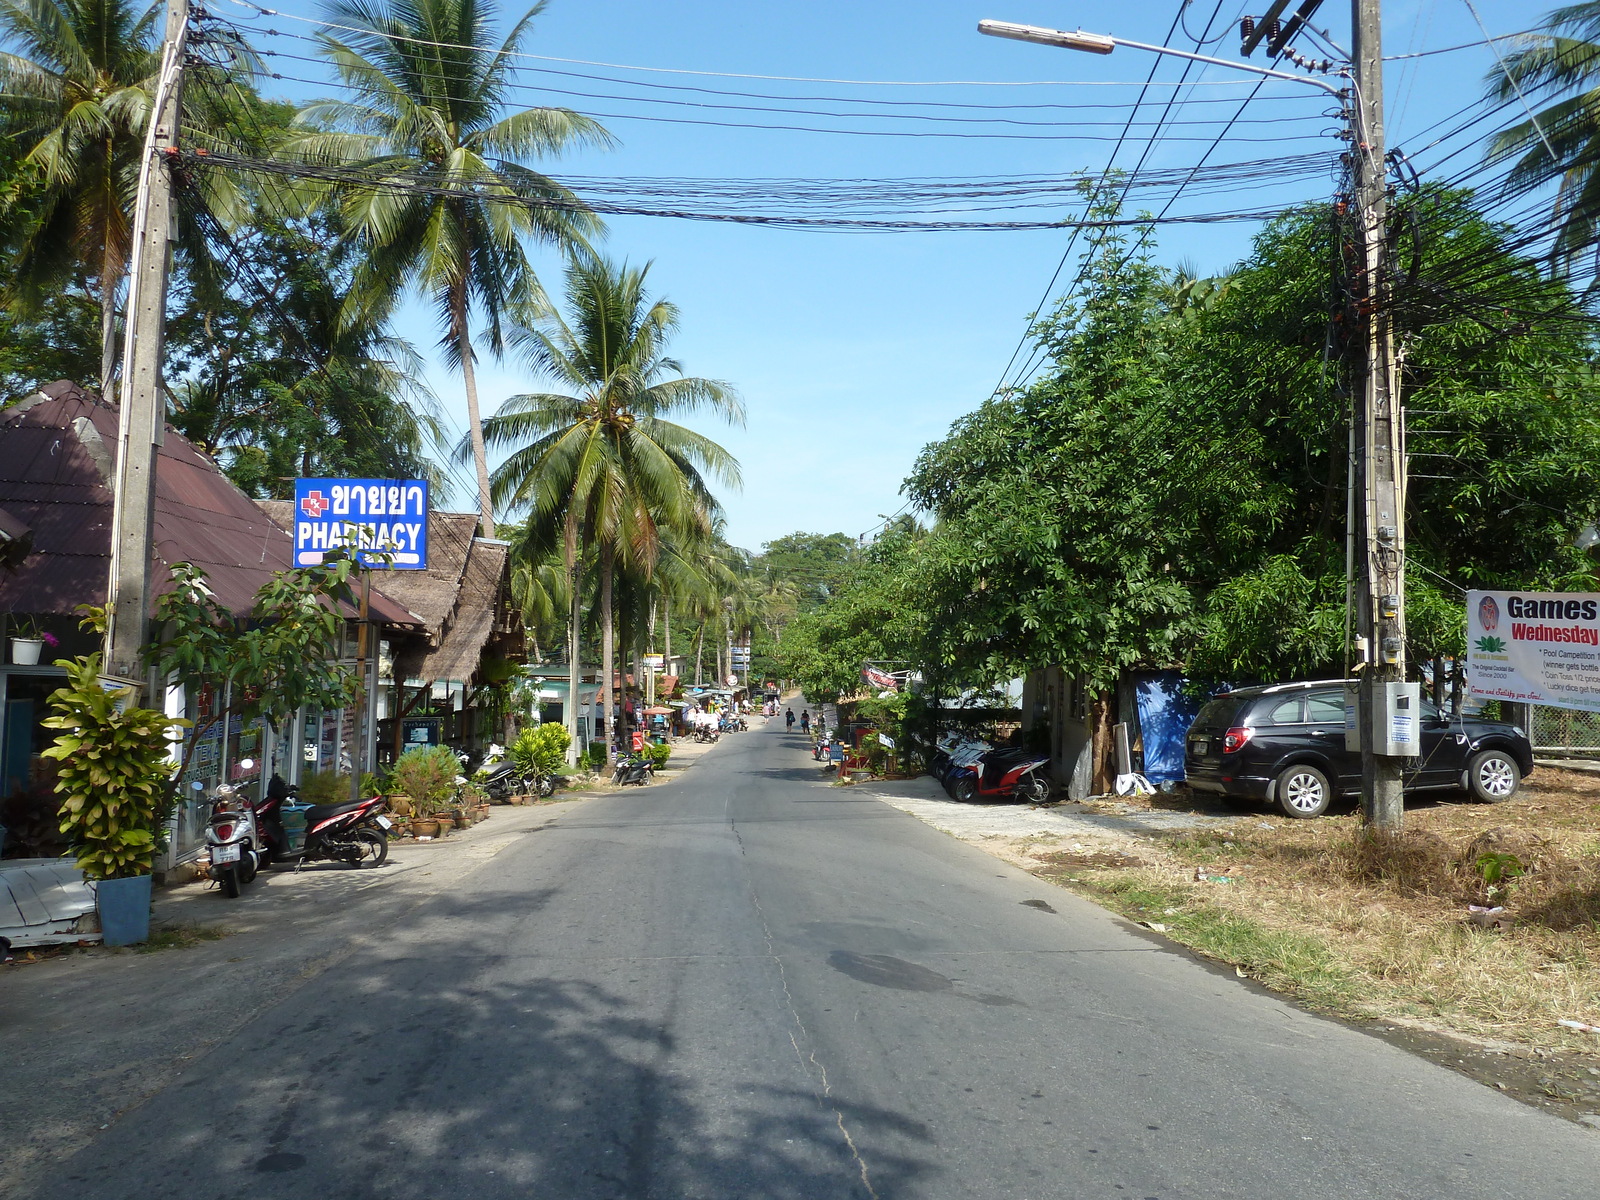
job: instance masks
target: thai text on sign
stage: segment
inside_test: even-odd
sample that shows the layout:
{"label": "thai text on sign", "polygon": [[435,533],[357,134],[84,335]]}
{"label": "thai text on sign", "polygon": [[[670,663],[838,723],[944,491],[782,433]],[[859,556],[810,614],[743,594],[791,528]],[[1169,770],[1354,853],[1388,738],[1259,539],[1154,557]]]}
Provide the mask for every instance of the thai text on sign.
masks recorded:
{"label": "thai text on sign", "polygon": [[364,568],[423,569],[427,564],[428,486],[425,480],[394,480],[309,478],[295,480],[294,565],[300,567],[320,565],[329,554],[339,550],[353,555]]}

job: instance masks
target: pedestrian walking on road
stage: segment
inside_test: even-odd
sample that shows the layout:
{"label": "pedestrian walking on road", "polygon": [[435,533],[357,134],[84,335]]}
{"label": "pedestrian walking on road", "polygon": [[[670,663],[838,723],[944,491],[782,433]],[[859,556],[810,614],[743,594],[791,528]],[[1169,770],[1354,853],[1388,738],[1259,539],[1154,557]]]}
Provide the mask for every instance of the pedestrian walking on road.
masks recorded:
{"label": "pedestrian walking on road", "polygon": [[792,731],[796,718],[791,707],[786,712],[785,720],[786,722],[786,729]]}
{"label": "pedestrian walking on road", "polygon": [[811,724],[811,720],[809,710],[803,710],[800,719],[801,728],[803,733],[809,733]]}

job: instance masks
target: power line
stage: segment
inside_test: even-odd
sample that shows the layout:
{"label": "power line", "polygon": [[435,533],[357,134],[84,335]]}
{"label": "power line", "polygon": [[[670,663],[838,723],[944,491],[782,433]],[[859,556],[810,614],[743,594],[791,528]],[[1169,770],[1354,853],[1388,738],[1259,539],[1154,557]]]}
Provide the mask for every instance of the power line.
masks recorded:
{"label": "power line", "polygon": [[[654,67],[535,54],[496,47],[427,40],[385,31],[381,32],[297,15],[272,9],[244,0],[227,1],[266,16],[279,17],[326,29],[444,49],[469,50],[494,56],[619,70],[699,77],[874,87],[920,87],[1155,86],[1184,86],[1180,84],[1142,84],[1136,81],[1110,81],[868,80],[816,77],[806,77]],[[1239,80],[1215,80],[1206,83],[1215,86],[1238,86]]]}
{"label": "power line", "polygon": [[[784,227],[866,231],[973,230],[995,231],[1064,228],[1107,228],[1151,223],[1149,217],[1026,221],[923,221],[837,217],[807,217],[794,214],[698,211],[600,199],[589,200],[532,195],[510,189],[501,178],[477,180],[412,171],[395,172],[382,163],[384,174],[362,166],[334,166],[309,162],[261,159],[221,152],[184,156],[185,165],[193,169],[224,169],[313,180],[393,194],[427,195],[538,210],[589,211],[603,214],[663,217]],[[1159,224],[1195,224],[1265,220],[1278,213],[1276,209],[1223,211],[1163,217]]]}

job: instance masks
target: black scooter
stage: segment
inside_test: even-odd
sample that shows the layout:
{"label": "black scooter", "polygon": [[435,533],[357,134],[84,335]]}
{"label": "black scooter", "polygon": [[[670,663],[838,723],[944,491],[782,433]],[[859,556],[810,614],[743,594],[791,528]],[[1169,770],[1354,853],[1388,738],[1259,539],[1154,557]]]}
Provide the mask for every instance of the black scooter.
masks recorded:
{"label": "black scooter", "polygon": [[642,786],[652,777],[654,768],[653,760],[643,755],[625,754],[619,756],[616,760],[613,779],[613,784],[620,786],[635,784]]}
{"label": "black scooter", "polygon": [[298,803],[298,787],[288,785],[275,773],[269,781],[266,798],[255,807],[255,816],[265,845],[265,863],[302,865],[318,861],[339,861],[355,867],[382,866],[388,855],[388,832],[394,824],[384,813],[385,801],[381,796],[349,803],[301,807]]}

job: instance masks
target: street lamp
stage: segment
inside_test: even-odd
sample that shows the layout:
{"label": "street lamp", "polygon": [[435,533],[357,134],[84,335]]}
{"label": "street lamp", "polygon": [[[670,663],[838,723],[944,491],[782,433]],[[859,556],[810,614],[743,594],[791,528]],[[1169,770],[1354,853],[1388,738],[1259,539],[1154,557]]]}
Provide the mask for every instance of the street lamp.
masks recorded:
{"label": "street lamp", "polygon": [[[1402,761],[1420,753],[1419,700],[1415,684],[1404,683],[1404,457],[1394,351],[1386,304],[1386,173],[1383,116],[1381,32],[1377,0],[1352,0],[1354,63],[1338,72],[1352,92],[1349,138],[1354,179],[1361,266],[1353,278],[1356,334],[1363,355],[1359,401],[1352,427],[1360,442],[1352,447],[1359,467],[1359,526],[1362,536],[1359,646],[1365,647],[1360,666],[1358,739],[1362,762],[1362,810],[1369,825],[1396,831],[1403,821]],[[1314,86],[1345,102],[1346,89],[1329,81],[1177,49],[1091,33],[982,20],[980,34],[1105,55],[1122,46]]]}

